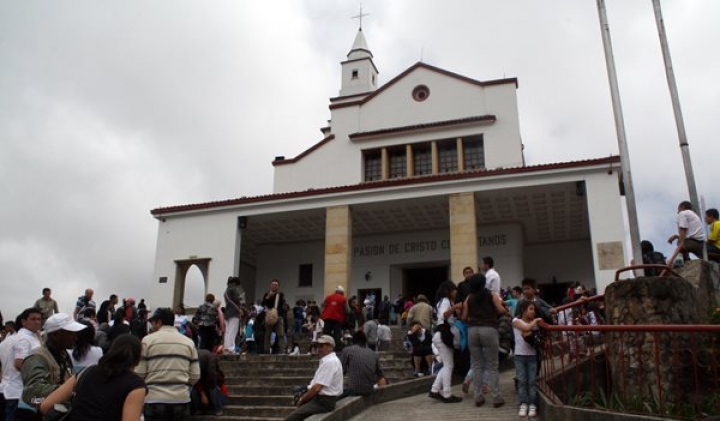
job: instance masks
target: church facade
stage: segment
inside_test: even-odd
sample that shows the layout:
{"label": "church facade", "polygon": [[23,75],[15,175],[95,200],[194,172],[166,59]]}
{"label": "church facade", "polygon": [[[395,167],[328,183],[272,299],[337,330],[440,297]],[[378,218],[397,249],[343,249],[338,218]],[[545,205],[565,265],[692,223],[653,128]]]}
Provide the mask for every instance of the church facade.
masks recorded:
{"label": "church facade", "polygon": [[159,224],[152,301],[161,306],[182,303],[187,269],[196,264],[205,278],[206,291],[222,295],[228,275],[240,276],[249,298],[260,298],[272,279],[278,279],[290,304],[299,299],[320,300],[341,284],[349,295],[404,296],[422,293],[432,296],[437,285],[448,278],[460,282],[464,266],[476,268],[483,256],[492,256],[505,288],[518,285],[524,277],[535,277],[546,295],[560,294],[568,283],[578,281],[601,292],[624,262],[624,220],[619,189],[620,159],[616,156],[580,161],[527,165],[524,160],[516,93],[518,82],[515,78],[486,81],[475,80],[420,62],[381,86],[371,52],[361,29],[342,67],[342,81],[339,96],[330,99],[331,118],[321,140],[293,158],[274,158],[274,192],[268,195],[152,209]]}

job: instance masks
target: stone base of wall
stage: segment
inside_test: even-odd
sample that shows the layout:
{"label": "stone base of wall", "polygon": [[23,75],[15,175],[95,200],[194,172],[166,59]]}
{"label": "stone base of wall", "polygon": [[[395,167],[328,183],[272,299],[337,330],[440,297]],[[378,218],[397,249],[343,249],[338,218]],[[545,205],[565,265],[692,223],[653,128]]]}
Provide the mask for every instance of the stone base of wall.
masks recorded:
{"label": "stone base of wall", "polygon": [[711,316],[715,309],[720,307],[720,264],[713,262],[705,262],[701,260],[693,260],[686,263],[683,267],[676,269],[676,272],[696,288],[697,294],[697,313],[700,324],[708,324]]}

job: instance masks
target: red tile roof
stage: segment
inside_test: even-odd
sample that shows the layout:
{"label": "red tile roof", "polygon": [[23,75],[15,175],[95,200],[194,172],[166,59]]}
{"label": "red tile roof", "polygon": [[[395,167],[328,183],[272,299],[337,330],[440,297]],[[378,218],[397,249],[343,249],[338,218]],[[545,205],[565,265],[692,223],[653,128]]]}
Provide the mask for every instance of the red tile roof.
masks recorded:
{"label": "red tile roof", "polygon": [[294,163],[322,146],[335,138],[335,136],[331,134],[319,142],[315,144],[298,155],[294,158],[288,159],[275,159],[272,163],[273,166],[289,164]]}
{"label": "red tile roof", "polygon": [[620,162],[619,156],[608,156],[610,157],[576,161],[517,167],[438,174],[359,183],[351,185],[313,189],[309,189],[304,191],[281,193],[250,197],[244,197],[212,202],[163,207],[151,210],[151,215],[158,216],[189,211],[211,209],[255,203],[280,201],[290,199],[340,193],[358,191],[363,191],[390,187],[407,186],[457,180],[481,178],[493,176],[501,176],[517,174],[523,174],[564,169],[588,167],[606,164],[611,168]]}

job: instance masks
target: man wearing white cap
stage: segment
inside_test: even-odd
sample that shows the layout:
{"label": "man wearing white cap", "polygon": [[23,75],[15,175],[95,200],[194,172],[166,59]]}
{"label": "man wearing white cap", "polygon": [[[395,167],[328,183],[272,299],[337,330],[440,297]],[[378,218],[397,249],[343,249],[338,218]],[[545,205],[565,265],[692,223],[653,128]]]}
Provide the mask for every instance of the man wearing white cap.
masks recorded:
{"label": "man wearing white cap", "polygon": [[76,332],[86,328],[86,325],[78,323],[68,314],[57,313],[47,319],[44,326],[45,341],[42,346],[36,349],[23,361],[21,372],[24,386],[18,410],[19,419],[24,419],[30,413],[37,409],[44,399],[72,375],[72,362],[66,350],[75,347]]}
{"label": "man wearing white cap", "polygon": [[333,337],[338,346],[338,352],[342,351],[342,327],[346,321],[348,309],[347,301],[344,295],[344,288],[338,285],[335,292],[326,297],[323,304],[323,309],[321,317],[324,322],[324,333]]}
{"label": "man wearing white cap", "polygon": [[307,390],[299,399],[296,403],[297,409],[287,416],[286,421],[300,421],[305,419],[314,414],[325,413],[334,410],[337,399],[343,393],[343,375],[342,364],[334,351],[335,345],[334,339],[330,336],[326,335],[322,335],[317,341],[318,353],[321,359],[313,378],[309,385]]}

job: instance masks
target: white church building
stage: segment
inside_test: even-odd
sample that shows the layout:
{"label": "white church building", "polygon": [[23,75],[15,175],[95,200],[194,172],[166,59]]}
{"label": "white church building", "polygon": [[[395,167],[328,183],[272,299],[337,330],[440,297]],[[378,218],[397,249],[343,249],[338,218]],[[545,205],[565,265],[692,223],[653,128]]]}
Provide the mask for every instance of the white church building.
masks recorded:
{"label": "white church building", "polygon": [[619,188],[620,160],[615,156],[579,161],[526,165],[519,125],[515,78],[480,81],[420,62],[415,64],[382,86],[378,86],[378,71],[361,29],[342,67],[342,81],[338,97],[330,98],[330,125],[322,128],[323,138],[295,157],[274,158],[274,191],[268,195],[156,208],[151,213],[159,221],[152,301],[157,306],[182,303],[188,268],[197,265],[204,278],[206,291],[222,297],[228,275],[240,276],[249,299],[260,298],[272,279],[278,279],[291,305],[298,299],[320,300],[341,284],[349,297],[374,292],[376,296],[425,293],[432,297],[439,282],[449,279],[460,282],[464,266],[477,267],[483,256],[492,256],[504,287],[512,287],[528,276],[536,279],[547,297],[558,297],[570,282],[579,281],[602,292],[624,262],[624,219]]}

